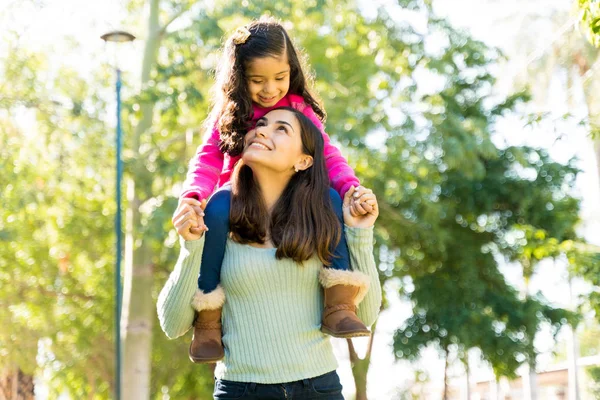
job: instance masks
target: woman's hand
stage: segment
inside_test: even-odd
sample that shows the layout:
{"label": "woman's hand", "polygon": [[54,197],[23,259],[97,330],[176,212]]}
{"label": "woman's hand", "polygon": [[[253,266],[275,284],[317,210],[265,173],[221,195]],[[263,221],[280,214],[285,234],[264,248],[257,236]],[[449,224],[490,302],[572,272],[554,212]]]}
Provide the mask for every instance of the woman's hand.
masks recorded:
{"label": "woman's hand", "polygon": [[201,201],[191,198],[186,198],[181,200],[173,216],[172,221],[177,232],[185,241],[192,241],[200,239],[204,232],[208,230],[203,220],[204,212],[206,205],[206,199]]}
{"label": "woman's hand", "polygon": [[376,197],[372,190],[362,187],[356,188],[353,186],[345,193],[343,201],[343,207],[344,223],[348,226],[358,228],[369,228],[373,225],[379,214],[378,205]]}

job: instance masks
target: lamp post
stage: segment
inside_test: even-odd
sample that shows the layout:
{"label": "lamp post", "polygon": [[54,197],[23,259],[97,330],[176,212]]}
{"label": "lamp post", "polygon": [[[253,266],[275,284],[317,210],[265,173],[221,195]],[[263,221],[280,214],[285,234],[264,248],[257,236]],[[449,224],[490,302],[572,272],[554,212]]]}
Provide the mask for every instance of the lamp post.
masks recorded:
{"label": "lamp post", "polygon": [[[122,240],[121,190],[122,183],[123,167],[121,156],[122,139],[121,118],[121,72],[117,64],[116,67],[116,88],[117,114],[116,137],[116,210],[115,222],[116,242],[115,279],[115,290],[116,294],[115,309],[115,400],[121,400],[121,360],[122,356],[120,326],[122,297],[121,276]],[[127,32],[121,31],[112,31],[102,35],[101,39],[107,42],[121,43],[134,41],[135,36]]]}

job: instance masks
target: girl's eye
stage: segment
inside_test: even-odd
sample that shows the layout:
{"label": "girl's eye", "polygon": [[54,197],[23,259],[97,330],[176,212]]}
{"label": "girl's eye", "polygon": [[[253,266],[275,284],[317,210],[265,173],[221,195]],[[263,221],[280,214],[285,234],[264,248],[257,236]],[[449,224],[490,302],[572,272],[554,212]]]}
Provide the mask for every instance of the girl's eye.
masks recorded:
{"label": "girl's eye", "polygon": [[287,126],[286,128],[284,125],[282,125],[278,127],[278,130],[280,130],[286,133],[288,132]]}
{"label": "girl's eye", "polygon": [[256,123],[256,127],[263,126],[264,126],[267,124],[263,121],[259,121]]}
{"label": "girl's eye", "polygon": [[257,84],[261,84],[262,82],[263,81],[259,81],[253,80],[252,83]]}
{"label": "girl's eye", "polygon": [[277,81],[282,81],[285,79],[282,77],[280,78],[276,78]]}

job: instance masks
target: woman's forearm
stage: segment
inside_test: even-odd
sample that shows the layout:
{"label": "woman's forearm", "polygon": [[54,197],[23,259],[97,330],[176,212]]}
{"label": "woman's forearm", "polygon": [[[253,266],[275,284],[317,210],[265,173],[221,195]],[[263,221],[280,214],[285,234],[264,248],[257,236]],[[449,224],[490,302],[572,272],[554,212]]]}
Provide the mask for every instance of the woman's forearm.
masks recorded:
{"label": "woman's forearm", "polygon": [[181,248],[179,257],[175,267],[161,291],[158,298],[157,307],[157,311],[161,328],[169,338],[174,339],[186,333],[193,324],[194,314],[194,310],[191,305],[191,301],[197,289],[197,282],[201,261],[204,244],[204,235],[200,239],[193,241],[180,240]]}
{"label": "woman's forearm", "polygon": [[382,293],[377,269],[373,252],[373,228],[353,228],[345,225],[345,232],[348,244],[353,270],[362,272],[368,276],[370,284],[367,293],[362,301],[358,306],[357,312],[357,316],[368,326],[372,325],[377,318],[380,310],[382,299]]}

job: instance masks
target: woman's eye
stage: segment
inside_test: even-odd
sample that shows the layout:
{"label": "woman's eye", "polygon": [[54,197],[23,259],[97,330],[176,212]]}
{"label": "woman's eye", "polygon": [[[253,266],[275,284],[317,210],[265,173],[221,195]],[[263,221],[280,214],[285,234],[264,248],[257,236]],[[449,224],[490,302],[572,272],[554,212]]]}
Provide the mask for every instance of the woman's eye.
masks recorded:
{"label": "woman's eye", "polygon": [[263,126],[265,126],[266,125],[264,121],[259,121],[256,123],[256,127]]}
{"label": "woman's eye", "polygon": [[282,77],[280,78],[276,78],[277,81],[282,81],[285,79]]}
{"label": "woman's eye", "polygon": [[257,81],[253,80],[252,83],[256,84],[260,84],[263,82],[261,81]]}
{"label": "woman's eye", "polygon": [[279,130],[283,131],[283,132],[287,133],[288,131],[286,127],[282,125],[283,126],[279,126],[278,129]]}

